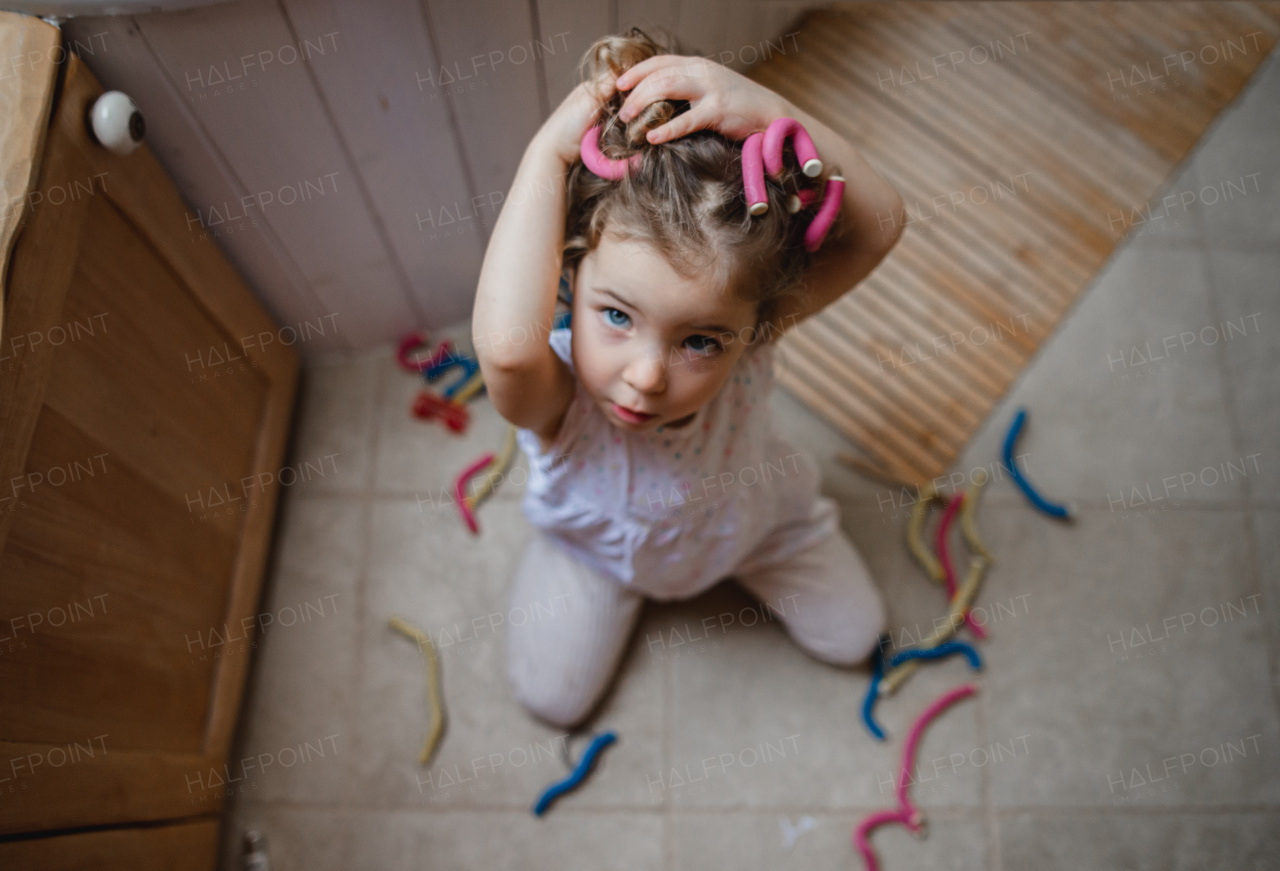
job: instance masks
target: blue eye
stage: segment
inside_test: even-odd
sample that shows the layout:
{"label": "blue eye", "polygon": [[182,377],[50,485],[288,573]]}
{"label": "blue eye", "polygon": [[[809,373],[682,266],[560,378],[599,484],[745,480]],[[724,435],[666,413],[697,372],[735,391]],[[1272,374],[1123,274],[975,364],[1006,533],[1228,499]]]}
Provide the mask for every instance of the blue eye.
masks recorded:
{"label": "blue eye", "polygon": [[700,335],[695,335],[685,339],[685,346],[698,355],[709,355],[722,350],[721,344],[714,338],[710,336]]}
{"label": "blue eye", "polygon": [[625,313],[615,308],[607,307],[602,310],[606,322],[615,327],[624,327],[630,324],[630,317]]}

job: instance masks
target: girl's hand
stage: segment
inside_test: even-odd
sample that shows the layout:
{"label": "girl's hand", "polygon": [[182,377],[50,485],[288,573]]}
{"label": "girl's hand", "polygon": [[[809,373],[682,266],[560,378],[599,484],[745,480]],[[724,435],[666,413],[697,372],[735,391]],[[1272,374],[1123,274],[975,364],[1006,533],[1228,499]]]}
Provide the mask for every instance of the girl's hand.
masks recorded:
{"label": "girl's hand", "polygon": [[544,123],[535,137],[535,141],[541,141],[554,150],[568,167],[580,158],[581,141],[584,135],[596,122],[602,104],[611,98],[615,92],[613,79],[611,74],[607,79],[595,82],[582,82],[573,89]]}
{"label": "girl's hand", "polygon": [[649,132],[646,136],[651,145],[677,138],[701,129],[715,130],[731,140],[743,140],[753,133],[765,130],[770,122],[781,116],[790,116],[789,103],[775,92],[722,65],[700,57],[667,54],[651,57],[625,71],[617,78],[615,86],[618,91],[630,91],[619,113],[620,120],[629,121],[650,104],[663,99],[690,101],[690,109]]}

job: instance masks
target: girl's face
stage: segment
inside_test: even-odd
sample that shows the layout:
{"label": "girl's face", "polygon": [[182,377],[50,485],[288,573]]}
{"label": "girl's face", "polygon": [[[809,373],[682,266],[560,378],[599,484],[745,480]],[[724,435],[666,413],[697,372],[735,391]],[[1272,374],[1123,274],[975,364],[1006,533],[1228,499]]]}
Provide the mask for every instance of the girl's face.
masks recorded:
{"label": "girl's face", "polygon": [[660,256],[644,243],[620,240],[606,232],[597,248],[581,259],[576,276],[572,312],[572,351],[575,368],[584,387],[614,426],[633,431],[650,430],[662,425],[681,425],[715,396],[754,335],[758,307],[697,280],[682,279]]}

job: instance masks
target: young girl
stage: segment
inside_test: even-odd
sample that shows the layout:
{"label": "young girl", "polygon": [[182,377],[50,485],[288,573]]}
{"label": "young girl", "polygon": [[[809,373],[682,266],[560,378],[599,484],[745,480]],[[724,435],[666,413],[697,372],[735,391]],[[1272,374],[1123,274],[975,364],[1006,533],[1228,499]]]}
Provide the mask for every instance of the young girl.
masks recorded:
{"label": "young girl", "polygon": [[[853,665],[872,652],[885,621],[883,605],[860,556],[839,530],[836,505],[818,493],[817,467],[773,434],[769,413],[773,339],[800,319],[818,311],[862,280],[891,249],[903,224],[902,199],[843,138],[771,90],[712,62],[678,55],[634,27],[626,36],[602,38],[583,57],[588,73],[528,145],[485,255],[473,316],[477,352],[489,395],[498,411],[515,426],[531,470],[523,508],[534,529],[513,583],[511,603],[551,615],[507,628],[506,667],[516,696],[531,713],[556,726],[574,727],[592,711],[610,682],[645,600],[690,599],[730,575],[763,603],[802,649],[828,664]],[[844,176],[839,218],[814,253],[805,248],[805,234],[820,205],[790,199],[801,187],[817,190],[789,152],[780,176],[764,179],[768,207],[752,215],[744,182],[743,140],[780,118],[796,119],[809,134],[827,173]],[[553,330],[560,280],[572,290],[570,326]],[[583,139],[598,124],[599,161]]]}

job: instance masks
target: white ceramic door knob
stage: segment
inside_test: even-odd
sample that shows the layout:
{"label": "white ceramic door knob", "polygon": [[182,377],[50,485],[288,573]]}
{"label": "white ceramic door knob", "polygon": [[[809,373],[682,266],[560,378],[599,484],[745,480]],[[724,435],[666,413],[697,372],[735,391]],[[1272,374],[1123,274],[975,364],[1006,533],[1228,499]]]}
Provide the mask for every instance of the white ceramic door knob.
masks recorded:
{"label": "white ceramic door knob", "polygon": [[124,92],[112,90],[104,93],[95,101],[90,111],[90,125],[97,142],[116,154],[127,155],[141,143],[145,134],[145,125],[143,117],[134,102]]}

